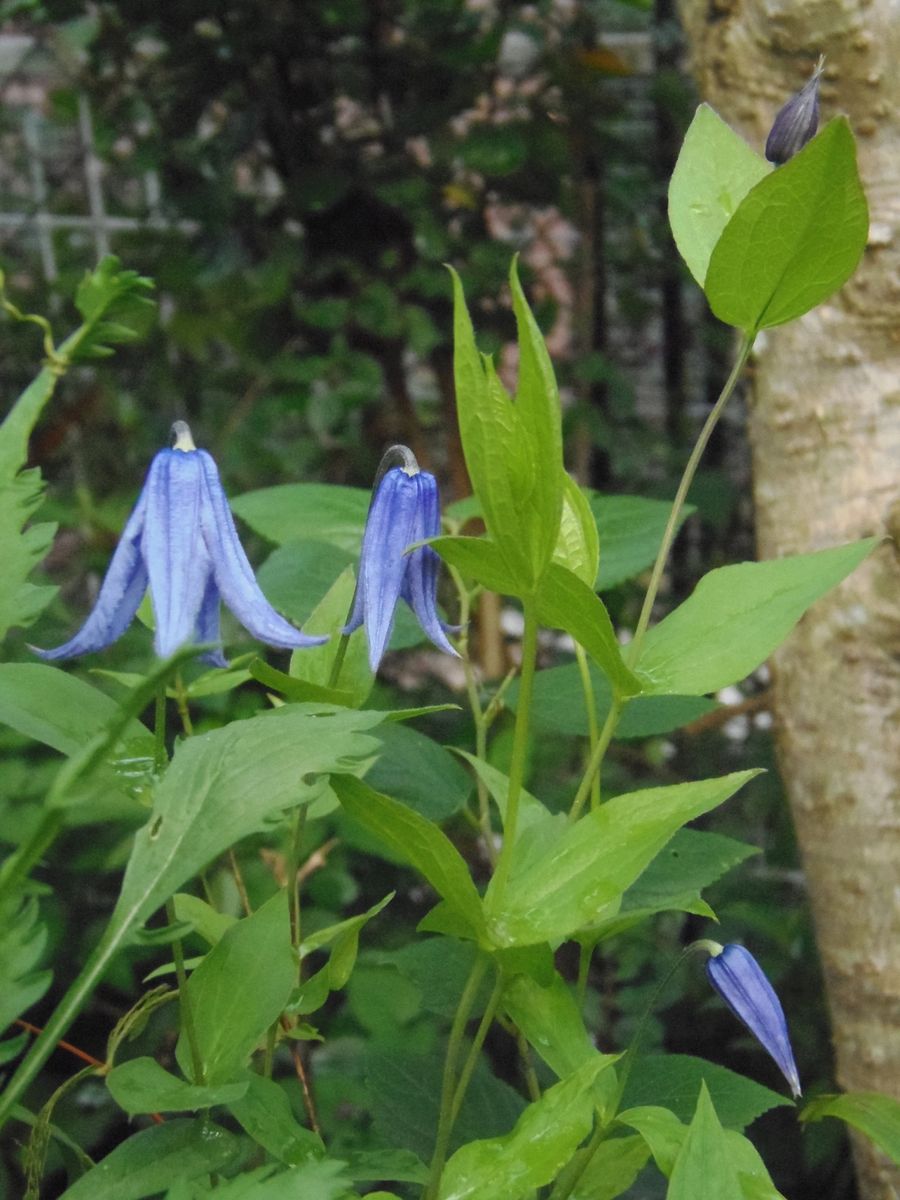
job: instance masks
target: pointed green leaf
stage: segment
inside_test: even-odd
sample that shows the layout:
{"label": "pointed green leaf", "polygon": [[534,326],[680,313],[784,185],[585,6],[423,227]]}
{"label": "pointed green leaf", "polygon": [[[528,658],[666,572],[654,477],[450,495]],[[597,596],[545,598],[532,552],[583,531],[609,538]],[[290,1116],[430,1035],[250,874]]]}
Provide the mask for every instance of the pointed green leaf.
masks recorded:
{"label": "pointed green leaf", "polygon": [[198,1086],[181,1079],[167,1071],[152,1058],[141,1057],[116,1066],[106,1078],[107,1087],[116,1103],[130,1115],[158,1112],[196,1111],[219,1104],[227,1104],[240,1098],[247,1090],[246,1081],[215,1086]]}
{"label": "pointed green leaf", "polygon": [[480,940],[485,935],[485,920],[480,897],[474,886],[466,863],[451,842],[436,825],[404,805],[377,792],[351,775],[334,778],[333,786],[345,811],[386,844],[391,851],[417,869],[433,887],[462,918],[471,931],[470,935]]}
{"label": "pointed green leaf", "polygon": [[752,148],[706,103],[699,106],[687,131],[669,184],[668,211],[673,237],[680,253],[698,284],[703,286],[712,252],[727,224],[750,189],[772,170],[771,165]]}
{"label": "pointed green leaf", "polygon": [[277,544],[304,540],[314,536],[316,540],[336,546],[356,557],[359,553],[371,495],[367,489],[317,483],[298,483],[281,485],[255,490],[230,499],[230,505],[235,513],[263,538]]}
{"label": "pointed green leaf", "polygon": [[538,618],[542,624],[552,628],[560,628],[571,634],[584,648],[605,674],[614,690],[623,696],[633,695],[641,690],[641,685],[632,672],[625,666],[610,618],[603,603],[591,587],[559,563],[551,562],[542,577],[537,597]]}
{"label": "pointed green leaf", "polygon": [[597,523],[586,494],[568,474],[563,474],[563,487],[562,510],[557,541],[553,557],[554,561],[567,568],[592,589],[598,574],[600,558],[600,547]]}
{"label": "pointed green leaf", "polygon": [[854,138],[845,117],[836,117],[797,154],[751,189],[726,227],[712,253],[704,287],[712,310],[720,320],[749,332],[787,322],[815,307],[839,289],[852,276],[864,251],[868,230],[868,208],[857,170]]}
{"label": "pointed green leaf", "polygon": [[[723,802],[758,772],[746,771],[710,780],[644,790],[616,797],[568,827],[555,842],[546,845],[543,860],[518,873],[514,859],[512,876],[503,897],[503,908],[493,916],[492,933],[499,945],[512,945],[561,940],[593,922],[606,906],[619,897],[636,879],[680,827]],[[493,890],[489,887],[485,902],[490,905]]]}
{"label": "pointed green leaf", "polygon": [[[356,583],[354,569],[348,565],[338,577],[304,623],[304,631],[308,634],[327,634],[331,639],[324,644],[295,651],[291,656],[290,671],[291,676],[324,688],[330,688],[332,668],[342,643],[340,631],[347,620],[355,592]],[[350,693],[350,706],[359,707],[365,703],[374,683],[374,677],[369,666],[365,631],[361,628],[350,635],[336,687]]]}
{"label": "pointed green leaf", "polygon": [[599,1059],[585,1065],[568,1079],[555,1085],[525,1109],[511,1133],[503,1137],[469,1143],[456,1152],[447,1163],[441,1181],[438,1200],[522,1200],[555,1178],[590,1131],[593,1120],[593,1106],[590,1089],[597,1075],[607,1064]]}
{"label": "pointed green leaf", "polygon": [[817,1097],[806,1106],[801,1114],[801,1121],[815,1121],[829,1116],[841,1119],[870,1138],[894,1163],[900,1165],[900,1102],[886,1095],[873,1092],[854,1092],[838,1095],[825,1095]]}
{"label": "pointed green leaf", "polygon": [[879,543],[876,537],[826,550],[757,563],[742,563],[713,570],[702,578],[691,596],[667,617],[648,631],[638,666],[647,693],[709,694],[746,677],[780,645],[802,615],[813,603],[851,573]]}
{"label": "pointed green leaf", "polygon": [[247,1134],[275,1158],[289,1165],[298,1165],[324,1154],[324,1147],[318,1135],[300,1125],[294,1116],[288,1096],[278,1083],[253,1071],[247,1071],[244,1076],[245,1092],[241,1097],[231,1101],[228,1106],[232,1114]]}
{"label": "pointed green leaf", "polygon": [[[213,1084],[232,1082],[264,1034],[283,1012],[297,979],[297,963],[291,943],[287,890],[282,890],[251,915],[239,921],[227,930],[188,979],[187,992],[193,1015],[204,1083]],[[176,1058],[185,1076],[192,1077],[193,1063],[188,1040],[183,1030],[176,1047]]]}
{"label": "pointed green leaf", "polygon": [[627,1137],[618,1137],[602,1142],[592,1156],[585,1170],[571,1193],[572,1200],[613,1200],[628,1191],[649,1159],[649,1151],[641,1136]]}
{"label": "pointed green leaf", "polygon": [[689,1121],[694,1110],[696,1096],[702,1081],[707,1085],[721,1121],[727,1128],[741,1130],[762,1114],[774,1107],[790,1106],[792,1102],[786,1097],[727,1068],[693,1056],[678,1054],[654,1054],[639,1057],[635,1062],[627,1083],[622,1103],[623,1109],[649,1105],[663,1105],[683,1121]]}
{"label": "pointed green leaf", "polygon": [[675,1162],[667,1193],[667,1200],[743,1200],[740,1186],[722,1127],[717,1116],[704,1082],[701,1087],[695,1115]]}
{"label": "pointed green leaf", "polygon": [[502,594],[520,596],[529,594],[531,585],[524,582],[524,577],[513,572],[509,567],[497,544],[488,537],[444,536],[431,540],[430,545],[449,564],[457,568],[466,579],[474,580],[490,590]]}
{"label": "pointed green leaf", "polygon": [[205,1119],[173,1119],[136,1133],[122,1142],[91,1170],[63,1193],[63,1200],[142,1200],[157,1196],[176,1183],[197,1178],[223,1169],[239,1156],[240,1142],[235,1135]]}
{"label": "pointed green leaf", "polygon": [[[587,497],[597,525],[601,550],[599,571],[595,583],[596,589],[602,591],[618,585],[651,567],[658,551],[671,510],[671,502],[630,495],[609,495],[590,490]],[[684,505],[680,513],[679,528],[685,519],[695,511],[693,505]]]}

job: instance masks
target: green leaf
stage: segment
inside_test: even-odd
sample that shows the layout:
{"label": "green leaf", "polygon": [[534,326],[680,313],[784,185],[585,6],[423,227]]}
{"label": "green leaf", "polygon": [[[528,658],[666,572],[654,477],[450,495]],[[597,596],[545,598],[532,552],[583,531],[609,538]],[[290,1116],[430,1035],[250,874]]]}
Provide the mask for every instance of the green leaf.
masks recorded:
{"label": "green leaf", "polygon": [[[425,1183],[428,1178],[428,1168],[417,1155],[405,1150],[372,1150],[346,1154],[346,1173],[355,1182],[383,1181]],[[371,1193],[367,1193],[367,1197],[371,1200]]]}
{"label": "green leaf", "polygon": [[560,628],[571,634],[584,648],[606,675],[614,689],[622,696],[632,696],[641,690],[641,684],[624,663],[610,618],[603,603],[590,586],[560,564],[554,562],[549,564],[541,579],[537,599],[538,620],[550,628]]}
{"label": "green leaf", "polygon": [[17,400],[0,427],[0,560],[4,564],[0,584],[0,641],[13,626],[29,627],[56,593],[56,588],[32,584],[27,580],[30,573],[51,547],[56,525],[46,523],[32,526],[23,533],[23,527],[43,501],[43,483],[39,469],[21,470],[27,459],[29,434],[54,391],[59,375],[45,366]]}
{"label": "green leaf", "polygon": [[598,574],[600,556],[600,547],[598,529],[587,495],[567,473],[563,475],[563,503],[558,538],[553,557],[554,561],[567,568],[592,589]]}
{"label": "green leaf", "polygon": [[375,789],[400,801],[435,823],[444,822],[463,807],[471,791],[471,782],[467,773],[443,746],[413,728],[395,723],[385,723],[377,733],[383,749],[379,758],[366,774],[366,782]]}
{"label": "green leaf", "polygon": [[825,1095],[817,1097],[806,1106],[800,1115],[801,1121],[816,1121],[826,1117],[837,1117],[867,1136],[896,1164],[900,1165],[900,1102],[886,1095],[873,1092],[852,1092],[839,1095]]}
{"label": "green leaf", "polygon": [[313,535],[316,541],[329,543],[356,557],[359,552],[371,495],[366,489],[316,483],[299,483],[282,485],[256,490],[231,499],[230,505],[234,512],[262,537],[276,544],[307,540]]}
{"label": "green leaf", "polygon": [[[444,1055],[437,1050],[422,1056],[407,1051],[403,1055],[371,1045],[367,1057],[367,1084],[376,1132],[384,1143],[408,1149],[427,1162],[432,1157],[438,1120]],[[518,1093],[491,1073],[483,1057],[478,1060],[452,1135],[451,1147],[457,1146],[480,1137],[499,1135],[508,1132],[523,1110],[524,1103]]]}
{"label": "green leaf", "polygon": [[119,259],[110,254],[102,259],[94,271],[86,273],[76,292],[75,303],[84,323],[60,346],[60,355],[70,357],[73,361],[109,356],[113,345],[137,340],[146,332],[154,316],[155,304],[146,293],[153,289],[153,281],[132,270],[122,270]]}
{"label": "green leaf", "polygon": [[[311,613],[304,627],[308,634],[329,634],[330,641],[321,645],[295,651],[291,656],[290,676],[323,688],[330,688],[332,669],[342,641],[340,631],[347,619],[353,599],[356,583],[353,567],[347,567],[338,576]],[[369,665],[365,630],[361,627],[350,636],[337,685],[349,693],[348,703],[354,708],[364,704],[372,689],[374,678]]]}
{"label": "green leaf", "polygon": [[415,867],[462,918],[476,940],[481,940],[487,931],[480,897],[472,881],[467,865],[448,838],[432,823],[404,805],[377,792],[352,776],[341,776],[333,779],[333,786],[345,811],[387,845],[392,852]]}
{"label": "green leaf", "polygon": [[710,693],[745,678],[781,644],[798,620],[813,603],[851,573],[879,543],[877,537],[825,550],[758,563],[742,563],[713,570],[703,577],[690,597],[647,633],[638,668],[647,692],[694,694]]}
{"label": "green leaf", "polygon": [[[509,884],[504,894],[502,910],[492,914],[491,934],[501,946],[561,940],[593,922],[606,906],[619,897],[637,878],[681,826],[722,803],[758,772],[746,771],[711,780],[647,789],[616,797],[567,827],[554,842],[545,843],[543,857],[525,870],[517,870],[515,857]],[[485,903],[490,908],[493,892],[489,885]]]}
{"label": "green leaf", "polygon": [[660,1105],[670,1109],[681,1121],[690,1121],[694,1107],[694,1100],[703,1081],[708,1087],[720,1119],[727,1128],[742,1130],[763,1113],[774,1107],[792,1105],[789,1099],[726,1068],[692,1056],[676,1054],[642,1056],[637,1059],[630,1074],[622,1102],[622,1110],[648,1105]]}
{"label": "green leaf", "polygon": [[[282,543],[265,560],[257,572],[257,579],[270,603],[296,623],[303,625],[306,632],[306,622],[340,575],[357,561],[358,554],[324,541],[306,539]],[[346,607],[324,632],[332,635],[347,619]]]}
{"label": "green leaf", "polygon": [[[582,684],[577,663],[568,663],[562,666],[547,668],[536,673],[533,686],[532,724],[536,731],[575,736],[588,736],[589,728]],[[624,708],[615,734],[618,740],[647,738],[670,732],[694,721],[717,708],[716,701],[697,696],[641,695],[631,698]],[[593,664],[589,664],[598,728],[602,728],[611,704],[612,691],[606,678]],[[514,680],[504,693],[504,703],[514,712],[518,710],[519,680]]]}
{"label": "green leaf", "polygon": [[4,980],[0,993],[0,1034],[6,1031],[11,1023],[39,1001],[49,988],[52,976],[50,970],[36,970],[43,956],[47,938],[46,927],[41,918],[37,898],[13,894],[0,902],[0,979]]}
{"label": "green leaf", "polygon": [[522,294],[514,264],[510,276],[520,347],[520,378],[515,402],[507,395],[490,361],[478,353],[459,278],[451,268],[454,296],[454,370],[460,431],[468,472],[484,516],[489,536],[496,546],[513,586],[496,589],[520,595],[533,589],[553,554],[559,529],[562,502],[563,474],[559,401],[552,370],[543,340]]}
{"label": "green leaf", "polygon": [[367,922],[380,912],[393,898],[395,893],[391,892],[380,901],[361,914],[317,931],[303,939],[300,950],[301,961],[324,946],[332,946],[327,964],[293,991],[286,1007],[287,1012],[307,1014],[314,1012],[324,1004],[331,992],[343,988],[349,980],[356,962],[360,932]]}
{"label": "green leaf", "polygon": [[652,1105],[627,1108],[616,1115],[617,1123],[637,1130],[650,1150],[661,1173],[670,1177],[687,1132],[687,1128],[669,1108]]}
{"label": "green leaf", "polygon": [[475,581],[492,591],[502,594],[520,596],[529,594],[530,584],[526,576],[511,569],[496,542],[486,537],[444,536],[430,540],[429,544],[446,562],[457,569],[464,577]]}
{"label": "green leaf", "polygon": [[[194,1020],[203,1081],[213,1085],[232,1081],[269,1028],[282,1013],[297,979],[297,962],[291,943],[287,890],[280,891],[255,912],[229,928],[187,980],[187,993]],[[176,1047],[176,1060],[186,1076],[193,1076],[193,1062],[188,1038],[183,1030]]]}
{"label": "green leaf", "polygon": [[758,848],[712,832],[689,829],[682,829],[677,831],[668,845],[661,851],[624,895],[618,912],[594,925],[591,930],[606,939],[622,932],[655,913],[667,911],[682,911],[715,918],[712,911],[700,895],[701,890],[717,880],[733,867],[759,852]]}
{"label": "green leaf", "polygon": [[[584,1068],[586,1064],[600,1060],[610,1067],[620,1056],[599,1054],[586,1030],[583,1019],[572,993],[561,977],[554,971],[551,983],[547,987],[523,973],[506,981],[501,1000],[502,1008],[538,1054],[560,1079],[564,1079]],[[604,1116],[616,1097],[616,1074],[603,1068],[592,1088],[594,1102]]]}
{"label": "green leaf", "polygon": [[191,1180],[225,1168],[237,1157],[241,1143],[234,1135],[204,1119],[174,1119],[138,1132],[120,1144],[64,1193],[64,1200],[140,1200],[157,1195],[179,1181]]}
{"label": "green leaf", "polygon": [[[103,730],[118,713],[120,707],[103,692],[77,677],[45,663],[2,663],[0,667],[0,722],[68,756],[82,749],[86,743]],[[124,730],[124,737],[135,738],[150,732],[136,719],[132,719]]]}
{"label": "green leaf", "polygon": [[200,1086],[189,1083],[168,1072],[152,1058],[140,1057],[114,1067],[106,1078],[107,1087],[116,1103],[130,1115],[157,1112],[195,1111],[218,1104],[227,1104],[240,1098],[247,1090],[246,1082],[222,1084],[215,1086]]}
{"label": "green leaf", "polygon": [[725,1136],[705,1083],[701,1084],[695,1115],[676,1159],[667,1193],[667,1200],[742,1200],[742,1193],[735,1168],[732,1162]]}
{"label": "green leaf", "polygon": [[271,1163],[228,1180],[218,1179],[213,1187],[206,1186],[183,1197],[170,1192],[165,1200],[197,1200],[201,1196],[214,1195],[217,1200],[318,1200],[348,1200],[356,1194],[349,1191],[351,1181],[342,1161],[320,1158],[286,1170]]}
{"label": "green leaf", "polygon": [[725,227],[750,189],[772,170],[771,165],[755,151],[706,103],[699,106],[687,131],[669,184],[668,212],[674,242],[698,284],[703,287],[711,255]]}
{"label": "green leaf", "polygon": [[[588,490],[589,503],[598,528],[600,548],[600,564],[595,587],[600,591],[614,587],[627,580],[635,577],[651,566],[656,557],[671,510],[671,502],[626,495],[608,495]],[[695,511],[693,505],[686,505],[680,510],[679,529],[687,517]]]}
{"label": "green leaf", "polygon": [[224,933],[236,923],[237,917],[220,912],[199,897],[184,893],[177,893],[173,899],[177,921],[188,923],[210,946],[216,945]]}
{"label": "green leaf", "polygon": [[318,1135],[300,1125],[294,1116],[287,1094],[278,1083],[253,1071],[247,1071],[244,1076],[246,1088],[243,1096],[228,1103],[231,1113],[248,1135],[276,1159],[289,1165],[298,1165],[324,1154],[324,1147]]}
{"label": "green leaf", "polygon": [[629,1189],[649,1159],[649,1151],[642,1137],[618,1137],[602,1142],[592,1156],[589,1163],[572,1192],[572,1200],[614,1200]]}
{"label": "green leaf", "polygon": [[605,1064],[600,1060],[586,1064],[569,1078],[548,1089],[540,1099],[526,1107],[511,1133],[503,1137],[478,1141],[465,1145],[452,1156],[444,1169],[439,1192],[439,1200],[514,1200],[522,1200],[555,1178],[590,1131],[593,1122],[592,1083]]}
{"label": "green leaf", "polygon": [[783,323],[807,312],[836,292],[852,276],[864,251],[868,230],[868,209],[857,171],[854,139],[846,117],[836,117],[797,154],[751,189],[726,227],[712,253],[704,287],[715,316],[750,333]]}

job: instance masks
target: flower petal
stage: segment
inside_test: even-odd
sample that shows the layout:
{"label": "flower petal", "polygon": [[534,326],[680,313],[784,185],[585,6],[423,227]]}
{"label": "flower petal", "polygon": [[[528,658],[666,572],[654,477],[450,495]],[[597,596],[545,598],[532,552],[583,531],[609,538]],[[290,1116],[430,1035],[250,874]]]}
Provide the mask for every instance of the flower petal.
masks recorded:
{"label": "flower petal", "polygon": [[[393,626],[397,601],[400,597],[408,567],[403,552],[414,539],[418,499],[417,476],[410,476],[401,468],[394,468],[386,472],[378,487],[369,511],[363,541],[359,573],[359,587],[369,649],[369,662],[374,673],[377,669],[389,642]],[[356,627],[352,622],[358,608],[355,602],[350,626],[346,627],[347,632]]]}
{"label": "flower petal", "polygon": [[785,1016],[780,1001],[760,966],[749,951],[737,944],[730,944],[707,960],[706,969],[710,982],[732,1011],[747,1027],[773,1059],[788,1082],[795,1098],[801,1094],[799,1077],[789,1038]]}
{"label": "flower petal", "polygon": [[[402,596],[410,606],[427,637],[440,649],[458,658],[458,653],[446,637],[444,625],[437,610],[436,596],[440,558],[428,545],[411,551],[406,557],[406,571]],[[417,542],[440,534],[440,516],[438,490],[434,476],[426,472],[421,472],[413,478],[418,492],[415,523],[410,542]]]}
{"label": "flower petal", "polygon": [[141,550],[142,534],[147,504],[147,487],[146,483],[126,524],[112,557],[92,611],[81,628],[69,641],[49,651],[31,647],[34,652],[45,661],[61,660],[103,649],[119,638],[131,622],[147,589],[148,577]]}
{"label": "flower petal", "polygon": [[166,449],[156,455],[151,465],[146,487],[148,498],[143,544],[156,625],[155,648],[159,657],[167,657],[186,644],[193,642],[210,566],[201,531],[203,473],[198,451]]}
{"label": "flower petal", "polygon": [[217,648],[203,652],[199,660],[215,667],[227,668],[229,664],[221,648],[220,625],[220,608],[221,598],[211,571],[206,584],[197,622],[196,639],[197,644],[215,643]]}
{"label": "flower petal", "polygon": [[254,637],[271,646],[288,649],[299,648],[322,644],[329,638],[305,635],[279,614],[268,602],[260,588],[239,539],[232,515],[214,461],[206,451],[196,451],[203,475],[203,497],[200,509],[200,523],[206,549],[218,589],[225,602],[241,623]]}

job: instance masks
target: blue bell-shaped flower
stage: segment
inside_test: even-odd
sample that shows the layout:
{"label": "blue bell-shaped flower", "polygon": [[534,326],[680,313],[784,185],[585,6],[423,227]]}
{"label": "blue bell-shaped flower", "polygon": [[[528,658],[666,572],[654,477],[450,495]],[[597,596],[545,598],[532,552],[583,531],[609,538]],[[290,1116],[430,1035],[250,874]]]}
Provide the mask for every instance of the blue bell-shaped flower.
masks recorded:
{"label": "blue bell-shaped flower", "polygon": [[[408,546],[440,534],[440,509],[437,482],[431,473],[420,471],[413,452],[404,446],[393,446],[384,455],[377,474],[363,539],[357,586],[348,622],[343,631],[347,635],[365,624],[371,670],[376,672],[390,639],[398,601],[401,597],[408,603],[424,632],[434,645],[449,654],[458,655],[444,633],[448,627],[439,618],[436,601],[439,558],[429,546],[420,546],[406,554]],[[390,465],[399,458],[401,466]]]}
{"label": "blue bell-shaped flower", "polygon": [[746,1026],[773,1059],[788,1082],[795,1097],[799,1097],[801,1093],[799,1077],[790,1042],[784,1012],[778,997],[758,963],[749,951],[739,944],[729,944],[723,947],[713,943],[707,943],[712,953],[706,963],[706,972],[712,985],[733,1012]]}
{"label": "blue bell-shaped flower", "polygon": [[[174,447],[160,451],[150,465],[145,484],[113,555],[92,612],[80,630],[67,643],[50,650],[33,649],[47,662],[99,651],[118,639],[130,624],[149,586],[155,621],[155,651],[161,657],[167,657],[186,644],[220,643],[219,610],[221,598],[251,635],[269,645],[287,650],[320,644],[328,638],[305,636],[272,608],[262,592],[240,542],[215,462],[206,451],[196,449],[188,425],[180,420],[173,425]],[[228,666],[220,648],[202,656],[216,666]]]}

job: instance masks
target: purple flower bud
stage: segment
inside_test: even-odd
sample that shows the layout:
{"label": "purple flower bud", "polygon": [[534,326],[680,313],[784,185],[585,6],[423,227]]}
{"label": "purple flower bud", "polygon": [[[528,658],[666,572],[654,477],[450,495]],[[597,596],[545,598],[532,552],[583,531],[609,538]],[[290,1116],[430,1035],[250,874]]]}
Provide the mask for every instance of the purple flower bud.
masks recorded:
{"label": "purple flower bud", "polygon": [[706,971],[712,985],[733,1012],[758,1040],[775,1062],[790,1085],[794,1097],[799,1097],[801,1093],[798,1073],[790,1042],[784,1013],[780,1001],[755,958],[741,945],[729,944],[712,953],[706,964]]}
{"label": "purple flower bud", "polygon": [[777,166],[785,163],[808,143],[817,131],[819,119],[819,81],[824,65],[824,56],[819,61],[811,77],[801,90],[793,95],[783,106],[776,116],[766,142],[765,155],[768,160]]}
{"label": "purple flower bud", "polygon": [[[347,635],[365,624],[371,669],[376,671],[390,639],[398,600],[402,597],[409,605],[426,635],[438,648],[452,655],[458,655],[444,633],[447,628],[438,615],[436,600],[439,558],[429,546],[421,546],[406,554],[408,546],[440,534],[440,510],[437,483],[433,474],[419,470],[415,457],[406,446],[394,446],[385,453],[378,473],[364,533],[357,586],[348,622],[343,631]],[[389,467],[390,462],[399,456],[403,466]]]}
{"label": "purple flower bud", "polygon": [[[46,661],[65,659],[103,649],[119,638],[131,622],[149,585],[155,620],[155,650],[163,658],[188,643],[219,643],[219,607],[221,598],[250,633],[264,643],[288,650],[323,643],[327,638],[304,635],[274,610],[262,593],[239,539],[215,463],[206,451],[196,449],[186,422],[174,423],[175,447],[160,451],[152,461],[143,488],[114,553],[91,614],[75,636],[57,649],[34,651]],[[215,666],[228,665],[220,648],[202,655]]]}

